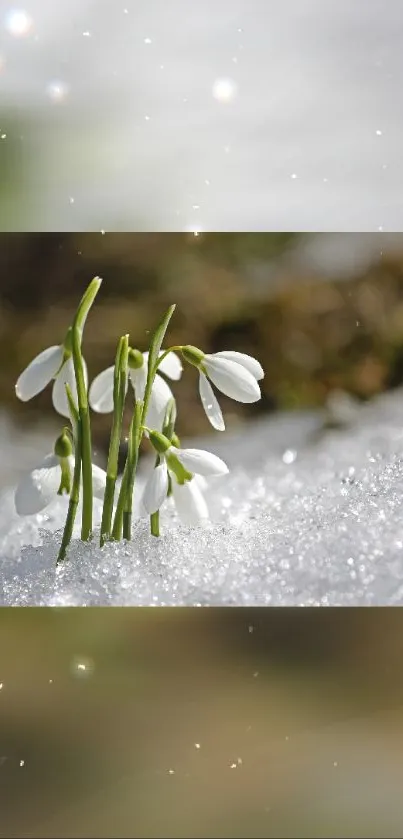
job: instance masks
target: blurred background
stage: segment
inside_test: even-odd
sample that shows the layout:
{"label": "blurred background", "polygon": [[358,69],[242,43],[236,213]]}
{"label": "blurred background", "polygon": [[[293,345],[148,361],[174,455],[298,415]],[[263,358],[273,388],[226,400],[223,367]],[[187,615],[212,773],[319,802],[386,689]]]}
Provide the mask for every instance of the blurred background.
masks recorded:
{"label": "blurred background", "polygon": [[[256,356],[265,368],[261,402],[248,406],[220,397],[229,430],[238,429],[249,420],[276,411],[320,410],[325,424],[348,421],[350,409],[357,403],[403,383],[403,234],[298,234],[294,233],[82,234],[0,234],[0,402],[4,454],[3,483],[16,475],[21,459],[27,460],[26,442],[32,438],[37,449],[39,436],[46,437],[46,452],[63,422],[52,410],[50,387],[28,403],[18,402],[13,388],[18,375],[38,352],[63,340],[83,291],[94,274],[105,280],[85,327],[84,348],[91,378],[113,363],[118,336],[129,331],[132,346],[146,350],[150,334],[171,302],[178,304],[167,336],[168,344],[193,343],[207,352],[233,348]],[[200,405],[196,372],[188,367],[174,389],[178,402],[178,433],[185,438],[213,434]],[[103,465],[108,449],[111,416],[92,414],[93,433],[97,459]],[[124,428],[128,428],[130,402]],[[34,451],[27,457],[37,459]]]}
{"label": "blurred background", "polygon": [[333,4],[315,0],[205,0],[200,5],[178,0],[25,0],[20,5],[0,0],[0,229],[12,231],[163,230],[335,230],[400,231],[403,225],[403,183],[401,94],[403,9],[400,0],[370,0],[364,5],[343,0]]}
{"label": "blurred background", "polygon": [[403,717],[403,619],[402,610],[168,609],[2,609],[0,615],[0,790],[1,834],[12,837],[308,837],[402,837],[403,828],[401,800]]}

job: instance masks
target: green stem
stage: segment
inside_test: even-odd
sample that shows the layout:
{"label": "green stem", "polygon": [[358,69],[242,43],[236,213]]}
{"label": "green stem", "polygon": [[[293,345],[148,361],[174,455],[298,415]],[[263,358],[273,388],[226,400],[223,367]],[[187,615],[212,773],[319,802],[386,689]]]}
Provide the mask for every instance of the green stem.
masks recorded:
{"label": "green stem", "polygon": [[76,382],[80,420],[80,427],[83,491],[83,501],[81,539],[86,542],[92,538],[92,520],[93,498],[92,475],[92,451],[90,418],[87,389],[85,384],[84,365],[81,349],[82,333],[86,318],[101,284],[100,278],[95,278],[90,284],[85,292],[77,311],[73,322],[71,335],[72,343],[72,351]]}
{"label": "green stem", "polygon": [[126,461],[122,478],[114,520],[112,532],[112,539],[116,541],[120,540],[122,536],[123,520],[123,512],[126,493],[128,469],[128,458]]}
{"label": "green stem", "polygon": [[152,536],[158,537],[160,536],[159,523],[159,511],[158,511],[150,515],[150,531]]}
{"label": "green stem", "polygon": [[148,374],[144,397],[144,402],[136,401],[130,425],[128,444],[128,452],[125,465],[116,509],[112,533],[112,538],[117,541],[121,539],[123,530],[123,538],[130,539],[132,518],[132,510],[135,473],[137,467],[139,450],[144,430],[143,424],[148,408],[152,385],[155,377],[155,372],[151,379],[149,370]]}
{"label": "green stem", "polygon": [[61,543],[57,559],[57,565],[63,562],[65,558],[67,549],[71,541],[77,510],[79,499],[79,491],[81,475],[81,463],[79,458],[77,458],[75,465],[72,489],[70,497],[68,511],[67,515]]}
{"label": "green stem", "polygon": [[[160,523],[160,519],[159,510],[156,511],[156,512],[150,515],[150,532],[152,536],[159,537],[160,535],[160,531],[159,527]],[[161,460],[160,456],[158,454],[153,468],[155,468],[160,464]]]}
{"label": "green stem", "polygon": [[117,473],[120,441],[127,384],[128,366],[129,336],[127,335],[120,339],[117,350],[114,374],[114,408],[107,467],[106,487],[105,492],[102,516],[100,544],[101,548],[110,537]]}
{"label": "green stem", "polygon": [[137,466],[139,450],[142,434],[142,419],[144,408],[144,403],[140,400],[136,401],[130,428],[127,462],[128,466],[124,500],[123,515],[123,539],[131,540],[133,494]]}
{"label": "green stem", "polygon": [[172,352],[181,352],[182,348],[183,347],[179,345],[175,345],[165,350],[157,360],[155,367],[156,371],[160,365],[165,358]]}
{"label": "green stem", "polygon": [[73,348],[73,357],[78,397],[79,414],[80,416],[79,425],[80,429],[79,433],[81,444],[81,450],[83,485],[83,498],[82,521],[81,538],[84,542],[92,538],[92,509],[93,501],[92,478],[92,455],[91,432],[89,412],[85,382],[83,361],[81,352],[80,341],[81,336],[77,329],[73,328],[72,336]]}
{"label": "green stem", "polygon": [[175,305],[171,305],[165,314],[152,339],[149,354],[149,361],[143,402],[136,401],[130,428],[129,441],[129,448],[124,471],[113,528],[113,539],[119,539],[123,530],[123,536],[127,539],[131,539],[132,508],[134,484],[140,446],[144,430],[145,419],[147,415],[152,388],[158,367],[167,354],[175,349],[180,350],[179,346],[172,347],[159,357],[159,352],[170,320],[175,309]]}
{"label": "green stem", "polygon": [[159,359],[159,354],[164,337],[171,318],[176,307],[176,304],[172,304],[165,314],[162,321],[154,334],[150,345],[147,378],[144,395],[144,403],[142,417],[142,425],[147,415],[152,388],[159,364],[168,353],[175,348],[169,348]]}
{"label": "green stem", "polygon": [[63,562],[65,558],[67,550],[71,540],[76,516],[79,499],[81,475],[81,428],[78,413],[76,409],[69,385],[67,383],[65,386],[72,416],[72,424],[75,425],[75,433],[74,437],[75,441],[75,463],[73,479],[67,515],[61,543],[57,559],[57,565]]}

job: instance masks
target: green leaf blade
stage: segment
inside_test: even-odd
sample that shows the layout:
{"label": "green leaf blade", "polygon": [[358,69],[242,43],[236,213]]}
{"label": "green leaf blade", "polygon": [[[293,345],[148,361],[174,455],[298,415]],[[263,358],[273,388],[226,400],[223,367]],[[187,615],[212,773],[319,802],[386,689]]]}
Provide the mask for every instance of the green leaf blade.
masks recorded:
{"label": "green leaf blade", "polygon": [[144,397],[144,407],[143,420],[146,415],[153,382],[156,374],[156,366],[169,323],[176,308],[176,304],[172,304],[163,317],[160,323],[156,329],[152,337],[149,350],[148,363],[148,371],[147,380]]}

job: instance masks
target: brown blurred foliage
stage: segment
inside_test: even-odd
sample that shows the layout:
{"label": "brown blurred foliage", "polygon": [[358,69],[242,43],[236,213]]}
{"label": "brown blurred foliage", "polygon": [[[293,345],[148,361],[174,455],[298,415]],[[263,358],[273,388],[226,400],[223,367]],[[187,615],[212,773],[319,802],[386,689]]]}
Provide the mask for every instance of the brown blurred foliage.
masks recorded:
{"label": "brown blurred foliage", "polygon": [[[16,418],[26,419],[51,408],[49,393],[44,393],[27,405],[20,405],[14,397],[14,381],[27,362],[40,350],[63,339],[77,302],[88,281],[97,274],[104,278],[102,290],[88,320],[85,337],[85,351],[92,377],[113,362],[118,335],[129,332],[132,344],[146,350],[149,331],[154,328],[165,308],[175,301],[178,306],[169,331],[169,343],[193,343],[210,352],[230,347],[257,356],[267,372],[262,386],[263,400],[256,406],[243,406],[221,397],[229,427],[255,411],[323,405],[330,391],[339,388],[363,399],[403,382],[403,255],[380,256],[367,272],[350,280],[323,280],[303,272],[278,270],[283,255],[298,238],[295,234],[132,234],[93,234],[3,234],[0,240],[0,349],[3,361],[0,373],[0,401],[15,412]],[[179,432],[184,435],[204,433],[209,430],[200,407],[194,370],[186,370],[182,381],[174,387],[180,403]],[[109,417],[94,417],[94,433],[97,444],[106,447]],[[255,266],[259,266],[259,280],[257,284]]]}

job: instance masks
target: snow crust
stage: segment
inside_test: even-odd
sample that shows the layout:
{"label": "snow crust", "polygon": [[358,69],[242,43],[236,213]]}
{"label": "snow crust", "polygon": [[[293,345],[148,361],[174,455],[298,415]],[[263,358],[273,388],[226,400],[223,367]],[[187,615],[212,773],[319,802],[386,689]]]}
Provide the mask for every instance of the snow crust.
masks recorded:
{"label": "snow crust", "polygon": [[[66,509],[65,499],[57,499],[43,514],[22,520],[13,510],[13,488],[4,490],[0,504],[1,605],[195,605],[305,606],[320,605],[403,605],[403,391],[396,391],[343,414],[344,427],[324,430],[323,415],[304,413],[283,414],[251,424],[239,432],[189,441],[192,446],[204,446],[225,459],[232,470],[228,476],[210,479],[207,496],[212,519],[207,528],[190,529],[181,527],[169,503],[161,514],[161,539],[149,536],[147,518],[136,519],[132,541],[99,548],[96,541],[83,545],[76,532],[66,563],[56,571],[55,562]],[[138,480],[138,500],[150,464],[145,462]],[[97,503],[95,523],[99,524],[100,507]]]}

